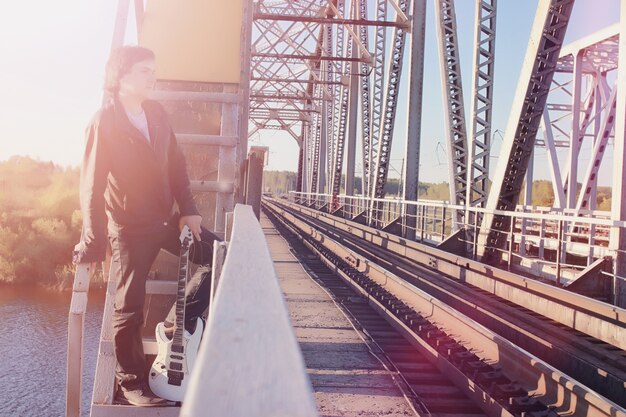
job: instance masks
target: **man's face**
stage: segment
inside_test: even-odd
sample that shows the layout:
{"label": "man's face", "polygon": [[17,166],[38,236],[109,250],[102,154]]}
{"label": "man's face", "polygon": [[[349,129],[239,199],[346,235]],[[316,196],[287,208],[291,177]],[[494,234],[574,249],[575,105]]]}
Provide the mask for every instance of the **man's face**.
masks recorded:
{"label": "man's face", "polygon": [[149,60],[141,61],[133,65],[129,73],[125,74],[120,80],[120,86],[119,95],[132,96],[141,99],[145,99],[149,98],[150,94],[153,90],[156,82],[155,71],[155,61],[152,59]]}

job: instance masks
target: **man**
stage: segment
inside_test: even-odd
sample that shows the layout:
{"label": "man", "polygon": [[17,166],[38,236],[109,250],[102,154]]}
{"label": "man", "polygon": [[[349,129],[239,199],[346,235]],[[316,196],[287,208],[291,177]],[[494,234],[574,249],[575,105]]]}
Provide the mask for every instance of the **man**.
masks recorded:
{"label": "man", "polygon": [[[83,217],[82,238],[75,255],[75,263],[88,263],[104,261],[105,256],[107,231],[112,250],[112,263],[109,277],[117,282],[113,317],[114,347],[117,361],[116,376],[118,387],[116,396],[119,401],[139,406],[164,406],[165,401],[155,396],[149,389],[145,373],[146,368],[141,335],[145,294],[145,279],[161,247],[178,256],[180,248],[179,231],[186,225],[190,228],[195,241],[190,250],[190,260],[201,265],[188,284],[186,300],[186,327],[204,312],[208,305],[210,278],[209,274],[213,242],[218,238],[201,226],[201,219],[192,197],[185,161],[162,105],[148,99],[155,86],[155,58],[153,52],[146,48],[126,46],[113,52],[106,66],[105,89],[111,99],[95,115],[86,131],[86,146],[81,172],[80,198]],[[165,322],[166,327],[175,323],[175,311],[173,306]]]}

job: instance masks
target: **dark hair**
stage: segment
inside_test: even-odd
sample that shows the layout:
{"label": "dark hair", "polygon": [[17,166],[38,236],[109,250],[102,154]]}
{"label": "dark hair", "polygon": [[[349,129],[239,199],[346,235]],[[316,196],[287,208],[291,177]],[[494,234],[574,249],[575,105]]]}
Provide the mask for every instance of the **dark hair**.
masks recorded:
{"label": "dark hair", "polygon": [[124,46],[113,50],[106,65],[104,90],[112,97],[118,96],[119,88],[119,81],[125,74],[129,73],[133,65],[139,62],[156,58],[154,52],[147,48],[136,46]]}

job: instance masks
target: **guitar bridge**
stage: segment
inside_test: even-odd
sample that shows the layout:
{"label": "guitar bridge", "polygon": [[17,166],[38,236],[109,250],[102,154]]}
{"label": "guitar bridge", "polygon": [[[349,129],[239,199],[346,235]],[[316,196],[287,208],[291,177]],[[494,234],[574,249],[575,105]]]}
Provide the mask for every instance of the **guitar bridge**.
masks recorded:
{"label": "guitar bridge", "polygon": [[183,378],[184,380],[184,373],[182,372],[172,370],[168,370],[168,384],[173,385],[180,386],[182,383]]}

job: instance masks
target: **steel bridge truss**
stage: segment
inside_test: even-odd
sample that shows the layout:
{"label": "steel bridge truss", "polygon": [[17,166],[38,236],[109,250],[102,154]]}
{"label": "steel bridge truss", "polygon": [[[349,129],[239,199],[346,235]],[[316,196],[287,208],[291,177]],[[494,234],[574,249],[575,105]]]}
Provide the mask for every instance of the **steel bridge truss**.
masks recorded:
{"label": "steel bridge truss", "polygon": [[[265,1],[254,2],[251,62],[249,131],[251,136],[264,128],[286,130],[298,143],[301,149],[299,168],[306,171],[300,174],[299,189],[322,192],[326,190],[337,196],[342,188],[345,169],[351,174],[347,178],[354,178],[355,163],[353,152],[348,152],[348,162],[344,156],[346,147],[352,142],[345,137],[349,134],[356,136],[356,123],[360,126],[361,138],[362,188],[367,195],[383,196],[388,169],[389,157],[403,56],[404,35],[409,25],[409,0],[376,0],[374,19],[368,18],[368,5],[366,0]],[[392,51],[386,51],[386,33],[393,29]],[[359,99],[349,100],[350,91],[361,92]],[[354,184],[344,187],[348,192],[352,192]],[[361,110],[359,117],[355,110],[358,105]]]}
{"label": "steel bridge truss", "polygon": [[[623,149],[622,116],[624,91],[619,92],[616,72],[618,65],[619,34],[624,32],[626,11],[622,11],[621,23],[561,48],[575,0],[538,0],[537,11],[511,110],[489,196],[487,192],[491,146],[497,0],[475,0],[474,53],[470,103],[472,108],[466,122],[460,66],[454,0],[434,0],[449,171],[450,201],[456,207],[452,216],[454,231],[463,223],[483,263],[499,264],[514,224],[502,212],[515,211],[523,191],[526,205],[532,205],[533,161],[537,152],[546,158],[554,190],[554,210],[570,216],[594,215],[599,172],[615,137],[614,189],[624,193]],[[380,203],[385,194],[403,65],[410,63],[407,132],[403,179],[405,201],[417,200],[424,47],[425,0],[320,0],[284,1],[257,0],[254,11],[250,105],[251,135],[262,129],[285,129],[300,144],[298,191],[331,195],[324,209],[332,211],[342,208],[340,194],[353,195],[355,167],[354,147],[359,133],[362,195],[368,202],[358,215],[374,227],[401,226],[409,239],[418,214],[407,209],[398,219],[389,219]],[[623,203],[612,201],[611,218],[623,219]],[[612,233],[611,247],[618,252],[626,232]],[[626,276],[626,261],[621,260],[615,270]],[[412,47],[404,48],[407,31]]]}
{"label": "steel bridge truss", "polygon": [[[617,88],[614,75],[618,67],[619,30],[616,25],[602,30],[563,48],[561,52],[551,90],[543,117],[541,128],[542,135],[536,141],[536,148],[545,150],[554,191],[554,207],[562,209],[575,209],[579,212],[596,209],[597,177],[610,140],[614,137],[615,114],[617,102]],[[567,153],[564,166],[560,167],[557,153],[561,150]],[[577,184],[581,184],[582,192],[578,193]],[[588,160],[586,167],[581,156]],[[578,175],[581,170],[584,174],[582,178]]]}
{"label": "steel bridge truss", "polygon": [[[515,211],[535,144],[536,135],[543,117],[546,103],[560,55],[561,48],[574,2],[573,0],[541,0],[539,4],[527,51],[513,103],[501,153],[501,160],[498,165],[486,207],[491,213],[497,210],[506,211]],[[506,243],[506,234],[510,228],[510,218],[497,214],[487,214],[483,220],[479,237],[482,259],[486,263],[499,263],[502,255],[501,250]]]}
{"label": "steel bridge truss", "polygon": [[[403,65],[410,61],[407,148],[402,182],[412,187],[403,191],[409,201],[417,198],[420,128],[411,118],[421,114],[425,1],[421,0],[282,0],[254,2],[250,88],[250,135],[262,129],[285,129],[300,145],[298,191],[333,195],[325,209],[332,211],[341,208],[338,194],[352,195],[354,188],[356,137],[359,133],[362,195],[371,202],[363,209],[370,226],[384,227],[378,200],[385,196]],[[535,150],[545,151],[555,196],[554,208],[582,214],[596,208],[597,178],[619,118],[619,93],[613,70],[617,69],[618,25],[597,33],[561,50],[574,0],[540,0],[520,78],[489,196],[487,190],[491,146],[497,0],[475,0],[475,28],[471,110],[466,122],[461,77],[454,0],[434,0],[447,141],[451,204],[465,206],[468,214],[470,207],[486,208],[485,214],[464,217],[463,210],[454,210],[454,229],[463,222],[473,230],[484,262],[497,263],[503,252],[510,221],[496,212],[515,210],[526,182],[525,203],[531,203],[533,162]],[[417,48],[404,48],[407,31],[416,42]],[[407,212],[402,220],[405,227],[415,221],[416,214]],[[557,153],[568,152],[565,159]]]}
{"label": "steel bridge truss", "polygon": [[485,207],[487,199],[487,189],[492,128],[491,124],[493,101],[493,88],[495,57],[496,23],[496,16],[497,0],[477,0],[475,23],[475,43],[472,99],[471,126],[468,148],[466,195],[465,201],[468,206],[477,207]]}
{"label": "steel bridge truss", "polygon": [[454,0],[436,0],[435,5],[436,22],[439,51],[439,59],[441,71],[444,112],[448,150],[448,163],[450,186],[450,200],[453,204],[464,205],[466,200],[467,172],[467,141],[466,126],[459,56]]}

